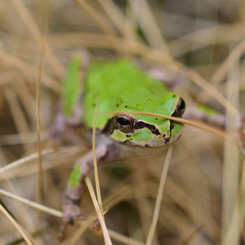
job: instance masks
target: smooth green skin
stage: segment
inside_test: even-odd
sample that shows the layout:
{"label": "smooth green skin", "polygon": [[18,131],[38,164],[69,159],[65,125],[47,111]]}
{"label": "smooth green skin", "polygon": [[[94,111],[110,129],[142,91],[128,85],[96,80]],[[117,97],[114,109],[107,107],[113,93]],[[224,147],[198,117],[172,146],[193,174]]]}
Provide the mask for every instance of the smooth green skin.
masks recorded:
{"label": "smooth green skin", "polygon": [[81,61],[79,56],[78,55],[74,55],[71,59],[70,63],[69,63],[66,76],[64,81],[63,88],[62,100],[64,113],[68,117],[72,115],[72,112],[75,105],[78,100],[78,99],[80,92],[80,79]]}
{"label": "smooth green skin", "polygon": [[[151,77],[130,61],[122,60],[117,61],[92,63],[87,72],[85,82],[83,104],[83,123],[88,128],[92,128],[94,119],[95,111],[98,96],[99,94],[99,104],[96,128],[102,130],[110,118],[108,112],[112,112],[113,114],[118,111],[127,113],[132,111],[143,112],[151,112],[171,116],[174,110],[175,105],[180,97],[177,93],[169,93],[168,89],[159,81]],[[136,114],[135,117],[147,123],[156,125],[163,134],[170,135],[169,124],[169,120],[157,117]],[[163,137],[153,138],[153,135],[149,129],[144,128],[131,134],[130,138],[137,146],[137,142],[156,140],[159,140]],[[116,129],[111,136],[114,140],[120,141],[129,140],[126,136],[126,134]],[[174,122],[174,128],[171,133],[172,137],[179,134],[183,128],[183,124]]]}

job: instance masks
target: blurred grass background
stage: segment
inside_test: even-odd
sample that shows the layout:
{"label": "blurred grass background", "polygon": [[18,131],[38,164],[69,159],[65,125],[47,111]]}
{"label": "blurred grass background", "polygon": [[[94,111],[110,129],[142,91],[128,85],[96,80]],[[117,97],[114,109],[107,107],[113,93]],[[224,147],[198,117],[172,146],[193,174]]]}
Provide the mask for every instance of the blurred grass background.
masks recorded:
{"label": "blurred grass background", "polygon": [[[179,1],[175,0],[114,0],[75,0],[43,1],[23,0],[0,0],[0,163],[2,167],[9,163],[22,159],[23,164],[0,174],[1,188],[22,197],[37,201],[38,191],[38,171],[36,154],[32,159],[25,158],[38,151],[36,132],[37,117],[36,102],[36,83],[41,75],[40,106],[42,150],[47,152],[43,155],[44,204],[58,210],[62,210],[62,197],[69,173],[75,160],[89,149],[86,145],[57,147],[53,140],[48,138],[48,132],[53,122],[61,92],[68,62],[74,53],[80,53],[86,63],[86,57],[104,59],[110,59],[124,57],[140,61],[150,67],[160,69],[167,78],[185,82],[179,92],[187,102],[193,100],[199,103],[209,105],[226,114],[229,122],[227,132],[235,136],[236,112],[227,109],[231,104],[244,113],[245,105],[245,64],[244,60],[245,40],[245,2],[241,0],[196,0]],[[175,144],[164,191],[163,200],[153,244],[159,245],[194,244],[245,244],[245,231],[244,227],[245,207],[244,156],[236,143],[227,141],[215,135],[186,125],[182,138]],[[108,228],[131,239],[125,244],[145,244],[152,219],[160,176],[166,154],[165,150],[161,155],[152,158],[136,159],[115,163],[99,168],[102,196],[109,209],[105,217]],[[55,239],[61,219],[49,214],[40,214],[34,209],[1,195],[1,203],[15,218],[33,240],[33,244],[56,244]],[[0,213],[0,244],[26,244],[17,229]],[[88,229],[76,244],[104,244],[103,238]],[[93,211],[93,205],[89,194],[86,190],[82,206],[87,213]],[[123,244],[118,235],[112,240],[114,244]],[[186,77],[193,81],[186,84]]]}

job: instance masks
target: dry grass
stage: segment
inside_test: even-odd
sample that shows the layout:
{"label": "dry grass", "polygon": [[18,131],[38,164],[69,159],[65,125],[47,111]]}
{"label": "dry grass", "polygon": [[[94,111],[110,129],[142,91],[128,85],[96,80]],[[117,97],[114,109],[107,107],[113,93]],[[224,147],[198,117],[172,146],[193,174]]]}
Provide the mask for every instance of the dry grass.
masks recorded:
{"label": "dry grass", "polygon": [[[144,0],[124,1],[100,0],[88,1],[82,0],[66,1],[0,0],[0,181],[1,186],[0,195],[0,244],[56,244],[55,238],[61,220],[62,198],[67,178],[75,160],[89,149],[86,145],[57,147],[53,139],[48,139],[47,134],[52,124],[61,92],[63,80],[70,57],[76,52],[85,56],[107,59],[126,57],[143,62],[149,66],[160,68],[165,76],[183,82],[178,91],[187,102],[187,106],[192,101],[209,105],[226,114],[228,120],[225,139],[205,130],[186,125],[183,137],[174,145],[166,180],[164,176],[160,181],[167,148],[159,157],[135,159],[114,163],[98,169],[100,188],[104,213],[98,210],[102,205],[94,197],[92,202],[93,191],[88,178],[89,190],[85,194],[82,204],[84,211],[92,215],[82,226],[71,229],[71,237],[63,244],[104,244],[104,238],[87,229],[96,215],[93,202],[102,220],[105,215],[107,244],[130,244],[140,245],[147,244],[161,245],[190,244],[206,245],[211,244],[233,245],[245,244],[245,169],[244,154],[237,143],[228,139],[237,137],[236,123],[238,111],[245,112],[245,72],[244,68],[245,36],[245,5],[243,1],[185,1],[169,0],[164,2],[159,0],[150,1]],[[38,143],[37,127],[43,144]],[[191,81],[187,85],[185,77]],[[89,178],[94,182],[92,173]]]}

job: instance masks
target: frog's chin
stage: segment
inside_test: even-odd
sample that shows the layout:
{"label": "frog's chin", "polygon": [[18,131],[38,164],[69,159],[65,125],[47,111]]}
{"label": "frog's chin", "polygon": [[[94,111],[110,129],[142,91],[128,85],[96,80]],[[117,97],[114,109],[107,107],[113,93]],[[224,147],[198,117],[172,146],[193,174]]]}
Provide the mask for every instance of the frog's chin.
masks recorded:
{"label": "frog's chin", "polygon": [[167,142],[162,140],[163,141],[158,142],[154,141],[150,142],[136,142],[136,143],[131,141],[117,142],[120,146],[120,150],[123,157],[123,158],[136,157],[150,157],[156,155],[160,153],[165,149],[167,148],[163,147],[174,142],[182,135],[180,134],[172,138]]}
{"label": "frog's chin", "polygon": [[164,134],[161,139],[155,140],[154,139],[152,140],[140,142],[139,141],[127,140],[119,142],[122,144],[133,146],[137,146],[143,148],[160,148],[169,144],[171,144],[178,140],[182,134],[182,132],[180,132],[180,133],[174,136]]}

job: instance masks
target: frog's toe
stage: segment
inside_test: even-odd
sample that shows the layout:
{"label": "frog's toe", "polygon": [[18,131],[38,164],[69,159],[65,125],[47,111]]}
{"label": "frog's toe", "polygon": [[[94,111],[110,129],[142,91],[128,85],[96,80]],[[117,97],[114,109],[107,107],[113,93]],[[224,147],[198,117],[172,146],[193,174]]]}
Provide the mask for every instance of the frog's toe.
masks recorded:
{"label": "frog's toe", "polygon": [[103,234],[99,220],[95,220],[91,225],[90,228],[93,229],[97,236],[98,234],[99,236]]}
{"label": "frog's toe", "polygon": [[62,242],[66,239],[66,233],[68,225],[74,225],[79,220],[85,220],[88,216],[83,213],[78,205],[70,204],[65,206],[63,217],[61,226],[60,227],[59,232],[56,238],[57,242],[61,243]]}

